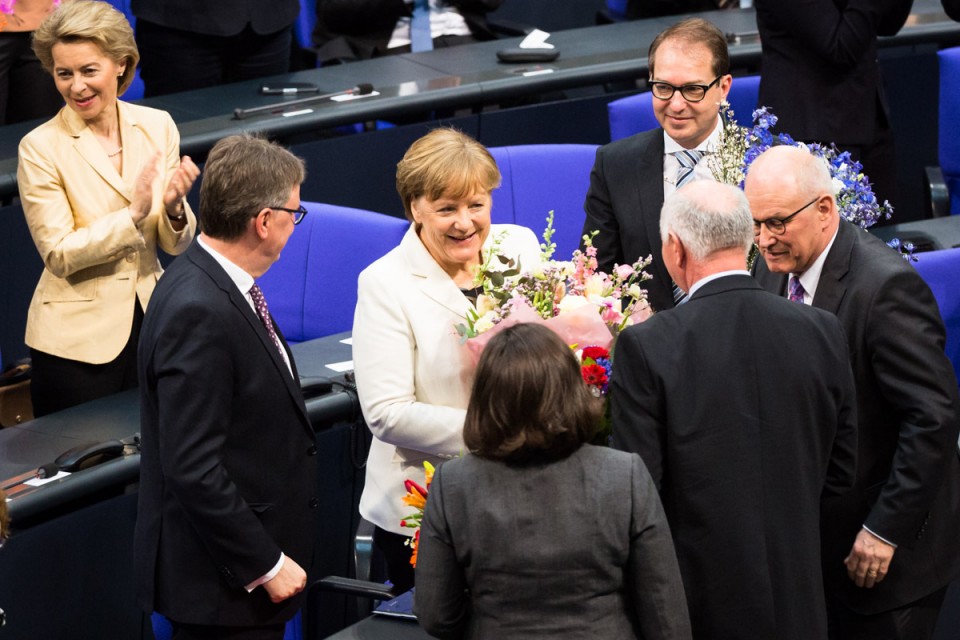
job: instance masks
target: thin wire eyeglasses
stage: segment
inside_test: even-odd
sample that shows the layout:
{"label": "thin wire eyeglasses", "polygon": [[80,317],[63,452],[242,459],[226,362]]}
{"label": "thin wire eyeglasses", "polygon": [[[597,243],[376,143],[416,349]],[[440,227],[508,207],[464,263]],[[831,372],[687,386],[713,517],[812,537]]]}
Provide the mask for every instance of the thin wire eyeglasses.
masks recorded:
{"label": "thin wire eyeglasses", "polygon": [[308,211],[302,204],[296,209],[291,209],[289,208],[276,206],[267,208],[288,212],[294,216],[294,225],[299,225]]}
{"label": "thin wire eyeglasses", "polygon": [[770,232],[775,235],[781,235],[785,232],[786,224],[805,209],[819,200],[821,196],[818,196],[813,199],[786,217],[780,218],[771,218],[761,221],[754,219],[754,231],[755,235],[759,235],[761,230],[761,225],[765,225]]}
{"label": "thin wire eyeglasses", "polygon": [[702,101],[705,97],[708,90],[719,82],[723,75],[720,75],[707,85],[697,84],[687,84],[680,86],[676,86],[666,82],[656,81],[647,83],[653,96],[661,100],[670,100],[674,95],[676,91],[680,91],[683,98],[688,102],[695,103]]}

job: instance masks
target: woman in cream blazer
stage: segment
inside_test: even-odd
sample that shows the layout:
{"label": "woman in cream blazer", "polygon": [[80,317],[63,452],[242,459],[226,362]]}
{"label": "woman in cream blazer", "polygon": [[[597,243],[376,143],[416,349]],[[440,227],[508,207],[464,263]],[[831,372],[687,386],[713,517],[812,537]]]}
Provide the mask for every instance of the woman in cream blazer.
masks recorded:
{"label": "woman in cream blazer", "polygon": [[353,356],[358,392],[363,415],[374,436],[367,461],[365,485],[360,504],[361,515],[376,525],[375,542],[387,558],[389,576],[397,590],[404,591],[414,584],[409,549],[403,545],[410,535],[399,522],[413,510],[402,503],[406,478],[424,484],[424,461],[438,462],[462,452],[462,429],[474,368],[473,359],[455,330],[473,304],[473,272],[483,251],[498,237],[502,254],[520,259],[521,265],[531,267],[540,261],[540,247],[532,231],[519,226],[490,224],[490,191],[499,184],[500,173],[485,147],[453,129],[436,129],[413,144],[398,166],[397,183],[411,226],[400,245],[361,273],[353,332]]}
{"label": "woman in cream blazer", "polygon": [[66,105],[57,115],[25,136],[19,146],[18,183],[26,220],[45,267],[28,310],[25,340],[33,359],[32,393],[35,415],[41,415],[136,385],[135,352],[140,320],[162,270],[157,257],[157,247],[176,255],[190,245],[197,222],[184,197],[200,172],[188,157],[179,158],[179,134],[168,113],[120,102],[117,98],[130,84],[138,57],[132,31],[124,16],[105,3],[64,3],[36,30],[34,48],[45,69],[51,72]]}

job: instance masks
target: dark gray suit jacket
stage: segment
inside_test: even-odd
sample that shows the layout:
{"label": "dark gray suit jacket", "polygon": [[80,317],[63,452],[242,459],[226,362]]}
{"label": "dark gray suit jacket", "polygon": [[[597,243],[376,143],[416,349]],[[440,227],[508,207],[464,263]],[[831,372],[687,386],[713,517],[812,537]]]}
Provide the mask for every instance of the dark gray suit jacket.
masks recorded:
{"label": "dark gray suit jacket", "polygon": [[[944,353],[945,331],[934,296],[917,271],[880,240],[849,223],[841,221],[838,235],[827,257],[812,305],[838,315],[847,336],[857,389],[859,435],[857,480],[851,492],[824,501],[824,578],[828,589],[855,611],[870,615],[908,604],[948,584],[960,571],[960,464],[956,449],[960,420],[960,398],[953,368]],[[863,524],[873,532],[898,545],[886,579],[870,590],[857,588],[847,576],[842,562]],[[766,290],[783,296],[788,276],[770,273],[762,259],[756,260],[756,278]]]}
{"label": "dark gray suit jacket", "polygon": [[550,464],[515,467],[469,455],[443,463],[431,486],[420,538],[416,580],[415,608],[422,628],[439,638],[556,639],[682,639],[691,637],[683,591],[669,530],[651,479],[639,457],[586,444],[568,458]]}
{"label": "dark gray suit jacket", "polygon": [[158,282],[143,323],[138,354],[140,380],[142,444],[138,516],[134,544],[139,604],[147,611],[157,611],[178,622],[214,626],[258,626],[281,623],[293,616],[303,600],[297,596],[275,605],[261,586],[248,593],[243,587],[269,572],[283,552],[308,571],[312,559],[318,488],[315,437],[305,409],[294,366],[292,376],[260,320],[223,268],[196,242],[174,262]]}
{"label": "dark gray suit jacket", "polygon": [[819,514],[822,491],[843,491],[854,481],[856,430],[854,386],[842,328],[830,314],[767,294],[747,275],[728,275],[703,285],[687,302],[624,331],[618,338],[610,391],[615,447],[640,453],[658,487],[674,538],[686,591],[694,635],[699,638],[775,638],[779,640],[807,640],[826,637],[825,599],[820,572]]}
{"label": "dark gray suit jacket", "polygon": [[586,214],[583,234],[600,231],[594,240],[600,270],[610,274],[613,264],[630,264],[651,254],[653,260],[648,272],[654,277],[641,285],[646,289],[650,303],[658,311],[673,308],[672,281],[662,261],[659,225],[660,213],[663,203],[663,180],[664,132],[662,128],[657,128],[599,147],[584,207]]}

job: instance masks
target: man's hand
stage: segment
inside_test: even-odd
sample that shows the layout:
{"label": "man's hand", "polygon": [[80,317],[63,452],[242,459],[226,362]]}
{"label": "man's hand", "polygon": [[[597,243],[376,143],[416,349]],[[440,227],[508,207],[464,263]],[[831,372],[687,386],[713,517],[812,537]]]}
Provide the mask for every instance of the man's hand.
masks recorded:
{"label": "man's hand", "polygon": [[299,593],[306,587],[306,573],[299,565],[288,556],[284,556],[284,560],[278,574],[262,585],[269,595],[272,602],[278,603]]}
{"label": "man's hand", "polygon": [[888,572],[895,551],[894,547],[876,537],[865,529],[861,529],[856,538],[850,553],[844,561],[850,578],[859,587],[871,588],[882,581]]}

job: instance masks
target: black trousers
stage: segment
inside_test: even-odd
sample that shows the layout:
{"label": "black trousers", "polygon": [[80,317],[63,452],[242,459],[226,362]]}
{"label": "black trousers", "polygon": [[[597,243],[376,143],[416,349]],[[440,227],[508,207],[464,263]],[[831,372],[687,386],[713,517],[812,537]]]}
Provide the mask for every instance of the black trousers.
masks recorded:
{"label": "black trousers", "polygon": [[406,543],[411,538],[376,527],[374,533],[374,543],[383,555],[387,566],[388,577],[394,588],[394,593],[398,594],[403,593],[413,588],[415,571],[410,562],[412,550]]}
{"label": "black trousers", "polygon": [[173,631],[171,640],[282,640],[285,633],[285,624],[262,627],[228,627],[184,624],[171,621]]}
{"label": "black trousers", "polygon": [[930,640],[933,636],[947,589],[943,588],[917,601],[893,610],[871,615],[862,615],[854,612],[828,597],[827,607],[828,621],[828,639],[833,640]]}
{"label": "black trousers", "polygon": [[49,118],[56,114],[63,105],[63,101],[50,74],[44,71],[39,61],[31,49],[31,40],[32,32],[0,32],[0,125],[41,118]]}
{"label": "black trousers", "polygon": [[249,25],[243,32],[233,36],[214,36],[170,28],[141,19],[137,21],[136,40],[141,56],[140,70],[145,87],[145,97],[149,97],[209,87],[288,72],[290,67],[292,35],[292,26],[272,34],[256,34]]}
{"label": "black trousers", "polygon": [[30,385],[34,416],[38,417],[59,411],[79,404],[138,386],[137,375],[137,345],[144,314],[139,301],[135,301],[134,317],[128,342],[113,361],[103,364],[92,364],[63,358],[40,351],[31,348],[32,365]]}

